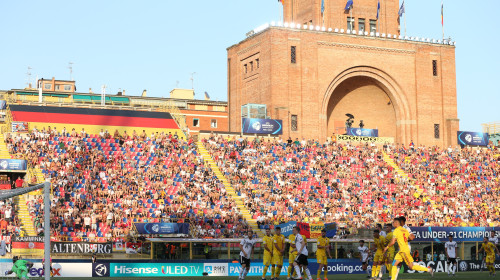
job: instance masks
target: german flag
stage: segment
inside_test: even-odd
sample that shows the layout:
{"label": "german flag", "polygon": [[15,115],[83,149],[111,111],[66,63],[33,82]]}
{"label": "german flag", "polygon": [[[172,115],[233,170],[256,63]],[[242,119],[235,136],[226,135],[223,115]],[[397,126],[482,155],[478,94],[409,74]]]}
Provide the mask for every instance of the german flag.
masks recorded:
{"label": "german flag", "polygon": [[169,112],[134,111],[130,110],[103,109],[81,108],[43,106],[15,105],[10,105],[13,121],[28,122],[30,130],[34,128],[41,129],[48,126],[55,127],[60,131],[64,126],[69,133],[74,128],[76,132],[80,132],[83,127],[88,134],[97,134],[102,130],[108,130],[112,135],[116,129],[122,134],[125,130],[130,136],[133,130],[140,134],[144,129],[148,134],[156,132],[179,132],[180,130],[177,124]]}
{"label": "german flag", "polygon": [[17,255],[43,255],[44,251],[44,242],[43,237],[33,236],[27,236],[23,237],[14,237],[12,240],[12,254]]}

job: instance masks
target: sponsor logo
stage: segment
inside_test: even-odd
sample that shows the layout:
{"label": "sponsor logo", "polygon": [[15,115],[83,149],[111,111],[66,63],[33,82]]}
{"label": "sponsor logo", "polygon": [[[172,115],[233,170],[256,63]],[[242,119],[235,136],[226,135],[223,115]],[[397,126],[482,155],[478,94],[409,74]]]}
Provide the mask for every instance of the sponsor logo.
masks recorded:
{"label": "sponsor logo", "polygon": [[261,124],[259,122],[255,122],[252,124],[252,128],[257,131],[260,131],[261,129]]}
{"label": "sponsor logo", "polygon": [[463,261],[462,260],[459,264],[459,267],[460,271],[467,271],[467,266],[468,268],[467,262]]}
{"label": "sponsor logo", "polygon": [[152,226],[152,231],[157,232],[159,232],[159,225],[156,224]]}
{"label": "sponsor logo", "polygon": [[7,169],[8,167],[8,162],[4,160],[3,159],[0,163],[0,165],[2,168],[3,169]]}
{"label": "sponsor logo", "polygon": [[205,263],[204,266],[204,272],[208,274],[208,276],[228,276],[228,264],[226,263]]}
{"label": "sponsor logo", "polygon": [[361,129],[356,129],[355,134],[359,136],[363,135],[362,134],[362,133]]}
{"label": "sponsor logo", "polygon": [[96,275],[101,277],[105,276],[107,272],[107,268],[106,265],[102,264],[98,264],[97,266],[96,264],[94,271]]}
{"label": "sponsor logo", "polygon": [[467,142],[471,142],[472,140],[472,135],[468,134],[465,135],[465,139]]}
{"label": "sponsor logo", "polygon": [[[29,271],[29,276],[34,277],[40,277],[44,276],[44,268],[40,267],[32,267]],[[62,270],[62,266],[61,265],[56,263],[52,265],[52,269],[53,277],[61,277]]]}

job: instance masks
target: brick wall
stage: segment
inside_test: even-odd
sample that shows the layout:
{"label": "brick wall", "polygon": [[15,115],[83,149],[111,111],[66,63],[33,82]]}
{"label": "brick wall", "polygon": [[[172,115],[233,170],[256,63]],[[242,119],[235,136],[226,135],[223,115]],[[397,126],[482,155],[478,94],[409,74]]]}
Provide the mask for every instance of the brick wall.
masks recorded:
{"label": "brick wall", "polygon": [[[400,143],[408,143],[412,140],[417,143],[443,146],[456,144],[457,115],[455,60],[455,50],[453,46],[342,34],[330,32],[319,32],[274,27],[228,48],[228,91],[230,126],[231,131],[241,131],[241,105],[248,103],[266,104],[270,117],[283,119],[285,137],[325,139],[332,131],[328,124],[340,117],[346,109],[356,113],[363,118],[368,127],[378,126],[382,136],[390,136]],[[245,60],[253,56],[258,56],[260,65],[258,74],[249,77],[243,73]],[[298,131],[290,131],[290,115],[298,115]],[[328,108],[339,93],[345,97],[338,101],[338,108]],[[434,124],[440,124],[441,131],[439,140],[434,138]],[[296,63],[291,63],[291,46],[296,46]],[[437,76],[433,76],[432,61],[437,60],[438,70]]]}

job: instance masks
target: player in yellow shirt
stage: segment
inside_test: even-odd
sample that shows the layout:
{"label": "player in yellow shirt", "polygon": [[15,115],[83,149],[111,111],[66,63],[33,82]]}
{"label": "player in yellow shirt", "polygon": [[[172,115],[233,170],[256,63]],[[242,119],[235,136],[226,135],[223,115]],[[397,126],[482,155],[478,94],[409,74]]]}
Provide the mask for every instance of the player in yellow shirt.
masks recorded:
{"label": "player in yellow shirt", "polygon": [[317,238],[317,250],[316,252],[317,262],[319,266],[317,273],[317,279],[320,280],[321,271],[324,269],[324,280],[327,280],[327,275],[328,271],[327,266],[327,254],[330,259],[332,258],[330,252],[330,241],[326,236],[326,231],[324,228],[321,232],[321,237]]}
{"label": "player in yellow shirt", "polygon": [[297,251],[295,243],[295,236],[293,233],[289,235],[287,241],[289,244],[289,264],[287,278],[289,280],[293,278],[291,277],[295,275],[293,264],[294,261],[297,256]]}
{"label": "player in yellow shirt", "polygon": [[391,242],[385,247],[383,253],[386,254],[390,247],[394,245],[397,241],[399,248],[399,250],[396,255],[394,260],[393,265],[391,272],[391,279],[396,279],[399,271],[398,264],[404,261],[407,265],[410,270],[414,270],[418,271],[429,272],[433,277],[434,273],[433,268],[428,268],[415,264],[410,252],[408,244],[408,240],[410,233],[406,229],[402,227],[403,223],[400,217],[395,219],[394,220],[393,225],[395,228]]}
{"label": "player in yellow shirt", "polygon": [[283,264],[283,259],[285,247],[285,238],[283,234],[281,234],[281,228],[276,226],[275,230],[275,234],[273,237],[273,242],[274,246],[273,250],[272,267],[272,279],[276,279],[280,276]]}
{"label": "player in yellow shirt", "polygon": [[[395,247],[391,245],[387,251],[384,256],[385,265],[389,274],[391,274],[393,259],[394,261],[395,251]],[[385,225],[385,230],[387,234],[385,238],[385,246],[389,245],[389,244],[393,238],[393,235],[392,226],[390,223]]]}
{"label": "player in yellow shirt", "polygon": [[373,234],[374,238],[374,241],[372,250],[375,254],[374,255],[372,271],[372,279],[382,279],[379,275],[381,271],[381,268],[384,262],[384,250],[386,243],[384,236],[380,235],[380,230],[376,229]]}
{"label": "player in yellow shirt", "polygon": [[478,252],[477,254],[482,251],[483,251],[483,249],[486,254],[485,262],[486,262],[487,267],[490,272],[489,275],[491,276],[495,276],[496,275],[495,266],[495,258],[496,260],[495,252],[500,255],[500,253],[498,249],[493,243],[489,242],[489,238],[485,237],[481,248]]}
{"label": "player in yellow shirt", "polygon": [[263,257],[264,270],[263,271],[262,279],[266,279],[265,277],[267,273],[269,266],[271,265],[273,253],[273,239],[271,234],[271,230],[268,228],[266,228],[266,236],[263,237],[264,256]]}

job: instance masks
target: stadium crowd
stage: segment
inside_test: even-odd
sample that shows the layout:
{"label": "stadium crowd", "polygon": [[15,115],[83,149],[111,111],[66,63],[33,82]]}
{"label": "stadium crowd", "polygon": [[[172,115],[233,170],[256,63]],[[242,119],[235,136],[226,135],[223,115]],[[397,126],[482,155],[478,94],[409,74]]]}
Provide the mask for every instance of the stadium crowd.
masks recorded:
{"label": "stadium crowd", "polygon": [[409,183],[422,186],[428,198],[427,204],[423,208],[411,210],[406,214],[414,221],[422,221],[426,224],[445,226],[481,226],[498,225],[500,221],[499,187],[500,183],[499,178],[500,167],[499,160],[494,158],[500,151],[491,147],[486,149],[458,148],[451,148],[441,149],[437,147],[430,147],[409,145],[409,147],[401,146],[390,148],[392,157],[397,163],[410,177]]}
{"label": "stadium crowd", "polygon": [[[53,210],[51,216],[52,236],[59,240],[96,240],[100,241],[125,239],[128,235],[133,222],[187,222],[191,224],[192,234],[201,237],[219,237],[224,235],[239,236],[247,225],[238,213],[234,202],[226,194],[223,186],[196,150],[196,146],[192,139],[186,140],[176,135],[159,133],[148,136],[143,132],[142,134],[122,135],[103,133],[99,135],[89,135],[83,130],[79,133],[60,133],[55,128],[39,130],[35,129],[28,135],[7,135],[6,140],[10,153],[15,157],[25,157],[32,166],[38,166],[51,181],[53,188]],[[39,196],[31,200],[28,205],[38,231],[42,232],[43,214],[43,199]]]}
{"label": "stadium crowd", "polygon": [[[494,156],[499,151],[492,149],[459,149],[394,145],[377,146],[373,144],[355,145],[328,141],[323,143],[311,140],[300,140],[228,138],[212,134],[204,143],[221,170],[243,200],[245,205],[261,227],[291,221],[316,222],[336,222],[339,226],[353,232],[360,228],[368,228],[378,222],[387,222],[400,215],[406,215],[410,226],[456,226],[465,225],[486,226],[499,224],[498,176],[500,167]],[[198,153],[194,141],[170,134],[122,133],[90,135],[83,130],[68,132],[49,127],[26,134],[7,134],[6,141],[9,151],[14,158],[26,158],[31,165],[40,168],[53,185],[52,235],[57,240],[93,240],[102,241],[127,239],[133,222],[187,222],[191,224],[191,235],[195,237],[241,237],[248,226],[238,211],[235,203],[225,190],[223,185]],[[41,196],[36,196],[27,203],[36,228],[42,234],[43,217],[43,203]],[[14,206],[10,204],[0,205],[0,215],[9,222],[2,230],[19,234],[19,221],[6,216]],[[410,177],[399,175],[384,159],[385,151]]]}
{"label": "stadium crowd", "polygon": [[[354,145],[332,142],[320,143],[309,140],[264,140],[257,138],[251,141],[243,138],[225,138],[213,134],[205,143],[221,169],[244,200],[246,205],[261,226],[274,225],[291,220],[337,222],[341,227],[352,228],[370,227],[376,222],[386,222],[401,214],[409,217],[408,224],[414,226],[458,226],[472,223],[478,226],[486,226],[499,223],[498,180],[499,165],[492,155],[499,153],[492,150],[421,148],[387,145],[379,147],[373,144]],[[383,159],[383,149],[409,174],[410,178],[397,174]],[[472,221],[471,217],[482,217]]]}

